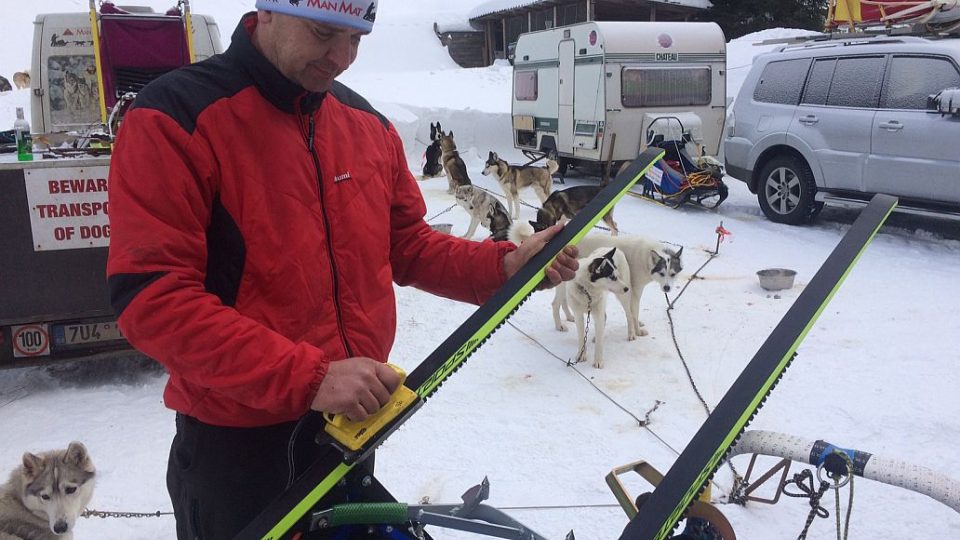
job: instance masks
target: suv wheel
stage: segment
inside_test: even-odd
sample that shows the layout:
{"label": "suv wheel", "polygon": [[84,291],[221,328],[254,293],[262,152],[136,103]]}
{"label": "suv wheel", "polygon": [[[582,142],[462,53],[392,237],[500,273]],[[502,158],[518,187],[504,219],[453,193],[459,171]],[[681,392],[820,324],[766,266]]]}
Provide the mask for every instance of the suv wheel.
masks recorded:
{"label": "suv wheel", "polygon": [[810,168],[802,158],[789,155],[778,155],[767,162],[760,173],[757,193],[760,206],[767,218],[774,222],[797,225],[810,222],[822,209],[823,203],[815,202],[816,185]]}

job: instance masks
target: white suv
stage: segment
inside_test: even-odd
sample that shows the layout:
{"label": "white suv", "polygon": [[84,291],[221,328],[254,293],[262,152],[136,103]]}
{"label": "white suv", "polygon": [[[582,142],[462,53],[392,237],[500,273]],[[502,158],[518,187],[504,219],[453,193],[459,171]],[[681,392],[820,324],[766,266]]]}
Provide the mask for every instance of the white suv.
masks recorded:
{"label": "white suv", "polygon": [[960,214],[960,118],[947,104],[940,108],[941,97],[956,96],[960,87],[960,39],[933,39],[883,36],[841,40],[817,41],[784,46],[756,58],[734,104],[724,147],[726,173],[747,183],[769,220],[796,225],[809,222],[818,214],[825,201],[866,202],[875,192],[899,196],[901,210]]}

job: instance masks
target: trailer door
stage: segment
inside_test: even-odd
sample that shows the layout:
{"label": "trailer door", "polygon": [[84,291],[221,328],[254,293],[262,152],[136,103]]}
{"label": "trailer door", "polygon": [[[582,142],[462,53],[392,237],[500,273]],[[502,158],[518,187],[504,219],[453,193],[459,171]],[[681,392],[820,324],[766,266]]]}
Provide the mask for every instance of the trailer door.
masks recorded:
{"label": "trailer door", "polygon": [[574,60],[575,40],[570,39],[559,42],[559,94],[558,141],[558,153],[573,154],[574,114],[575,74]]}

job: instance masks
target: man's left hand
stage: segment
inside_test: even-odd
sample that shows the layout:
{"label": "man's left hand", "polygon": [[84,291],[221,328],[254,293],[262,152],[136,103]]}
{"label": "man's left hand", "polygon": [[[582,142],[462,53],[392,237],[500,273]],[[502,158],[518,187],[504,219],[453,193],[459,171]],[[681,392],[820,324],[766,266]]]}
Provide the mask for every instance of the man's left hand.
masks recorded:
{"label": "man's left hand", "polygon": [[[563,224],[557,224],[534,234],[527,239],[515,250],[504,255],[503,268],[508,279],[514,275],[523,265],[544,247],[547,242],[562,230]],[[562,281],[569,281],[573,278],[579,266],[577,258],[579,253],[577,246],[567,245],[545,271],[545,280],[538,288],[545,289],[554,287]]]}

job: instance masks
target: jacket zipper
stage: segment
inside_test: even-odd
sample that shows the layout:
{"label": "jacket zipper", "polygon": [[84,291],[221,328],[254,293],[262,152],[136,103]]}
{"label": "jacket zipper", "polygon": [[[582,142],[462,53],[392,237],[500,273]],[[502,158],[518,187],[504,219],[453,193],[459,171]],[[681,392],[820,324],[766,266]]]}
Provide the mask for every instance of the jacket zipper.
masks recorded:
{"label": "jacket zipper", "polygon": [[326,210],[322,180],[322,171],[318,154],[315,148],[315,115],[312,111],[309,116],[306,140],[307,149],[311,156],[315,167],[321,213],[323,217],[323,221],[326,232],[327,250],[329,258],[333,287],[333,298],[337,319],[336,323],[343,347],[348,357],[353,357],[354,355],[347,339],[343,325],[343,316],[339,298],[339,282],[333,250],[332,233]]}

